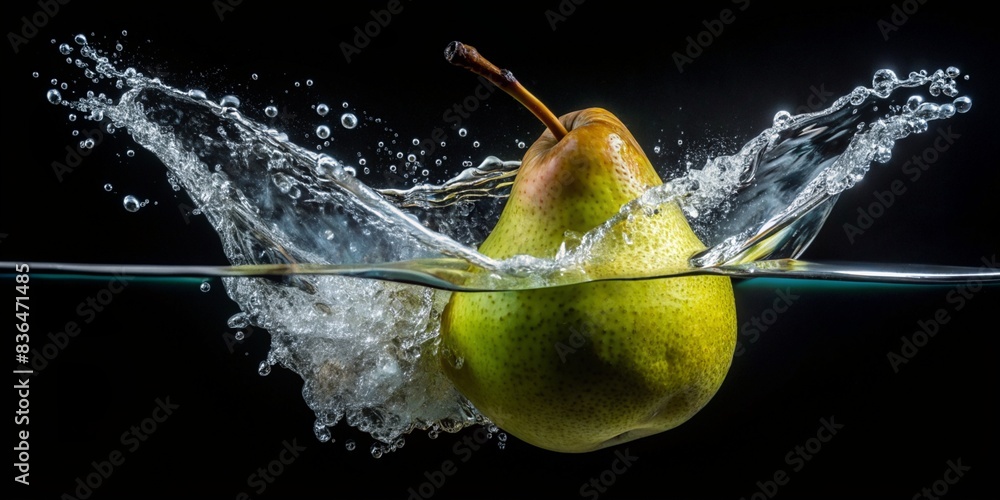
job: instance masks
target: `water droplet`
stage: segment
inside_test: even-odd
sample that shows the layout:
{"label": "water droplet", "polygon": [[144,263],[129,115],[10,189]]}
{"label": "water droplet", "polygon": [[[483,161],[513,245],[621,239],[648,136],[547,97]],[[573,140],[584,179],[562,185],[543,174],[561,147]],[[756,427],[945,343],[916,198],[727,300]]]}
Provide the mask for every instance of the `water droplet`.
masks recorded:
{"label": "water droplet", "polygon": [[123,36],[127,36],[128,34],[127,30],[122,30],[122,32],[121,32]]}
{"label": "water droplet", "polygon": [[953,78],[959,77],[960,71],[957,67],[951,66],[946,69],[946,73],[948,77]]}
{"label": "water droplet", "polygon": [[680,146],[684,145],[683,144],[683,140],[682,139],[678,139],[677,141],[677,145]]}
{"label": "water droplet", "polygon": [[319,116],[326,116],[329,112],[329,107],[325,104],[321,103],[316,106],[316,111]]}
{"label": "water droplet", "polygon": [[193,98],[198,99],[207,99],[207,94],[203,91],[197,89],[193,89],[188,91],[188,95]]}
{"label": "water droplet", "polygon": [[234,338],[239,341],[243,341],[245,337],[245,333],[241,330],[236,332],[235,331]]}
{"label": "water droplet", "polygon": [[517,144],[517,147],[520,149],[524,149],[526,146],[525,142],[521,141],[520,140]]}
{"label": "water droplet", "polygon": [[75,114],[69,114],[68,116],[68,120],[72,122],[72,121],[76,121],[77,117]]}
{"label": "water droplet", "polygon": [[342,101],[342,108],[347,109],[349,106],[348,102],[344,101],[343,103]]}
{"label": "water droplet", "polygon": [[123,45],[120,43],[116,43],[115,48],[116,50],[120,52],[121,51],[124,49]]}
{"label": "water droplet", "polygon": [[278,111],[277,107],[272,105],[273,106],[267,106],[264,111],[266,116],[273,118],[277,116],[278,112]]}
{"label": "water droplet", "polygon": [[417,159],[416,155],[411,153],[407,157],[407,161],[412,163],[417,161]]}
{"label": "water droplet", "polygon": [[873,91],[878,97],[885,98],[889,96],[891,92],[898,84],[898,79],[893,71],[886,69],[880,69],[875,74],[873,78]]}
{"label": "water droplet", "polygon": [[268,376],[271,370],[271,365],[266,361],[261,361],[258,367],[258,374],[261,376]]}
{"label": "water droplet", "polygon": [[360,160],[359,158],[359,165],[361,166],[365,166],[367,162],[365,158],[361,158]]}
{"label": "water droplet", "polygon": [[321,125],[316,128],[315,132],[318,138],[325,139],[330,136],[330,130],[328,126],[324,125]]}
{"label": "water droplet", "polygon": [[135,151],[130,149],[126,151],[126,156],[129,157],[134,157],[135,155]]}
{"label": "water droplet", "polygon": [[460,128],[458,132],[459,136],[462,137],[466,137],[467,133],[467,130],[464,128]]}
{"label": "water droplet", "polygon": [[253,73],[251,76],[252,80],[256,81],[257,79],[258,81],[258,75],[257,73]]}
{"label": "water droplet", "polygon": [[383,448],[377,443],[373,443],[370,449],[371,454],[373,458],[377,459],[382,457],[383,453]]}
{"label": "water droplet", "polygon": [[776,113],[773,119],[773,126],[777,128],[782,128],[786,127],[791,123],[792,117],[790,113],[783,110]]}
{"label": "water droplet", "polygon": [[204,281],[199,285],[199,289],[202,293],[207,292],[211,290],[211,286],[210,282],[206,281]]}
{"label": "water droplet", "polygon": [[968,97],[963,96],[963,97],[956,98],[953,102],[955,108],[958,113],[964,113],[970,110],[972,105],[972,100]]}
{"label": "water droplet", "polygon": [[62,102],[62,98],[61,94],[58,90],[54,89],[50,89],[47,93],[47,99],[50,103],[55,104],[59,104]]}
{"label": "water droplet", "polygon": [[421,171],[421,175],[425,177],[429,176],[429,171],[428,169],[424,169]]}
{"label": "water droplet", "polygon": [[347,451],[351,451],[355,450],[356,446],[356,444],[354,440],[349,439],[345,441],[345,448]]}
{"label": "water droplet", "polygon": [[103,187],[105,191],[110,192],[113,188],[112,184],[108,183],[106,183]]}
{"label": "water droplet", "polygon": [[126,210],[130,212],[134,212],[138,211],[140,207],[140,203],[135,197],[131,195],[126,195],[123,200],[123,205]]}
{"label": "water droplet", "polygon": [[480,142],[478,141],[474,141],[473,143],[473,147],[477,148],[480,147]]}
{"label": "water droplet", "polygon": [[350,113],[344,113],[341,117],[341,125],[348,129],[352,129],[356,127],[358,122],[357,118],[354,114]]}
{"label": "water droplet", "polygon": [[93,139],[88,138],[80,142],[79,145],[81,149],[90,149],[94,147],[95,143]]}
{"label": "water droplet", "polygon": [[306,81],[306,85],[308,86],[312,86],[314,82],[310,79],[307,79]]}
{"label": "water droplet", "polygon": [[239,108],[241,102],[240,102],[239,98],[233,95],[226,95],[221,98],[219,104],[223,107]]}
{"label": "water droplet", "polygon": [[228,319],[227,324],[230,328],[246,328],[249,324],[249,319],[248,315],[244,312],[240,312],[235,314]]}
{"label": "water droplet", "polygon": [[314,434],[320,442],[329,442],[331,439],[331,434],[329,428],[325,424],[318,420],[313,425]]}
{"label": "water droplet", "polygon": [[83,45],[87,43],[87,40],[84,34],[79,34],[74,37],[75,44],[76,43],[80,45]]}
{"label": "water droplet", "polygon": [[69,44],[65,43],[64,43],[59,46],[59,50],[60,54],[65,55],[69,55],[73,50],[73,49]]}
{"label": "water droplet", "polygon": [[355,168],[348,166],[344,166],[343,169],[345,173],[353,177],[356,177],[356,169],[353,169]]}

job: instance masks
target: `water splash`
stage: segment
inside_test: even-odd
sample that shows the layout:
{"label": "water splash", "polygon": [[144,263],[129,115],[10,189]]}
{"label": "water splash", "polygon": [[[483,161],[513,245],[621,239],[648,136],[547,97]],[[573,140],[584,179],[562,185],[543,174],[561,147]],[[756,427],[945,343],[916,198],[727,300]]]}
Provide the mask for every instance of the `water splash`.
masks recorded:
{"label": "water splash", "polygon": [[[331,440],[329,429],[343,420],[379,440],[371,449],[373,457],[400,448],[402,435],[421,428],[433,436],[477,424],[489,425],[439,371],[435,352],[440,316],[449,294],[432,287],[458,282],[486,289],[514,289],[587,281],[586,266],[600,242],[667,203],[679,203],[709,249],[692,259],[689,269],[640,270],[627,278],[662,276],[800,255],[814,238],[838,196],[864,176],[872,162],[888,162],[893,144],[906,136],[925,131],[930,123],[968,110],[972,101],[957,94],[958,69],[911,73],[904,80],[887,70],[876,72],[871,88],[859,87],[823,111],[799,115],[778,112],[771,126],[732,155],[716,157],[640,197],[603,225],[584,235],[569,235],[554,260],[521,256],[502,262],[481,255],[470,246],[483,238],[488,225],[470,214],[484,206],[495,211],[508,193],[519,163],[488,156],[475,168],[466,159],[462,173],[440,184],[418,184],[410,188],[375,190],[361,182],[343,159],[310,151],[291,142],[285,134],[241,114],[239,96],[225,95],[214,100],[198,89],[178,89],[128,66],[122,71],[81,35],[74,40],[80,51],[75,63],[95,87],[107,84],[116,98],[91,90],[51,89],[46,96],[49,102],[126,133],[165,163],[172,181],[184,188],[220,235],[225,253],[233,264],[251,266],[310,264],[352,266],[393,281],[357,280],[341,276],[300,275],[222,278],[228,294],[244,311],[230,320],[230,327],[259,326],[272,333],[271,351],[258,369],[263,376],[277,363],[303,376],[303,398],[317,416],[314,429],[319,440]],[[895,104],[892,96],[907,88],[923,88],[928,96],[907,96],[904,104]],[[356,114],[343,113],[340,124],[348,130],[360,126]],[[328,105],[316,106],[318,116],[329,114]],[[393,263],[418,263],[410,267],[393,267]],[[280,114],[269,106],[266,116]]]}

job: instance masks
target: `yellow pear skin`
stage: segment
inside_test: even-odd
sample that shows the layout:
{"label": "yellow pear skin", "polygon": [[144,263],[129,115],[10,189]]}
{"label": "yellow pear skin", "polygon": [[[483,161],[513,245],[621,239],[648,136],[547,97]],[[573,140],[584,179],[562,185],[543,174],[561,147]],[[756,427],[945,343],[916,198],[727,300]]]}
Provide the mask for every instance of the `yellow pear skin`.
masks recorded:
{"label": "yellow pear skin", "polygon": [[[558,452],[589,452],[674,428],[703,408],[719,388],[730,366],[736,339],[736,311],[731,283],[728,277],[699,276],[635,281],[604,281],[527,291],[453,294],[443,314],[439,354],[444,372],[480,412],[505,431],[533,445]],[[498,260],[524,254],[542,258],[554,258],[568,231],[584,234],[616,215],[623,206],[662,181],[624,124],[610,113],[593,107],[558,118],[569,133],[558,141],[549,129],[528,149],[499,222],[478,250]],[[624,219],[594,248],[587,273],[594,277],[634,275],[645,270],[684,267],[691,255],[704,248],[677,205],[672,204],[638,217]]]}

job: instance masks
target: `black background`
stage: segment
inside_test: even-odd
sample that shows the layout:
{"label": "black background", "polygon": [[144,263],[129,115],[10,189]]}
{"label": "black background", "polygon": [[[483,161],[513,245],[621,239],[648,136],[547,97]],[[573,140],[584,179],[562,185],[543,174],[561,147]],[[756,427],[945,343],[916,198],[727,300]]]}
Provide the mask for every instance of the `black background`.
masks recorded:
{"label": "black background", "polygon": [[[442,61],[442,48],[453,39],[464,40],[513,73],[557,113],[600,104],[616,113],[648,151],[659,143],[664,153],[650,157],[664,168],[705,150],[728,153],[766,127],[776,111],[807,105],[813,88],[843,96],[883,67],[905,73],[954,65],[972,76],[959,87],[974,100],[973,110],[942,125],[960,135],[916,182],[901,171],[905,160],[932,147],[938,125],[895,146],[893,159],[844,195],[805,258],[825,261],[912,262],[977,266],[998,253],[996,146],[996,25],[985,11],[967,2],[865,2],[863,6],[818,2],[786,4],[707,2],[682,7],[590,0],[552,28],[544,12],[560,8],[555,0],[526,9],[504,2],[408,2],[349,64],[340,50],[386,1],[322,8],[299,2],[243,2],[219,14],[211,2],[134,2],[121,6],[72,0],[23,45],[3,47],[4,98],[0,260],[178,264],[225,263],[217,237],[203,217],[181,215],[190,200],[170,189],[163,166],[121,133],[108,137],[61,182],[50,168],[77,140],[69,131],[94,127],[92,122],[69,123],[66,110],[44,101],[49,79],[79,81],[80,73],[62,61],[50,39],[63,42],[82,32],[106,49],[120,40],[134,66],[171,84],[239,95],[253,117],[271,100],[299,114],[280,124],[300,133],[320,122],[307,105],[320,101],[379,117],[404,139],[428,137],[435,127],[445,127],[454,144],[452,158],[519,157],[514,138],[530,142],[542,129],[527,112],[497,92],[463,123],[484,146],[472,151],[443,121],[442,112],[474,91],[476,79]],[[13,485],[17,498],[55,498],[69,493],[116,449],[126,457],[92,494],[92,498],[235,498],[242,492],[265,498],[405,498],[448,459],[458,471],[434,492],[435,498],[508,497],[536,492],[556,498],[580,496],[580,486],[613,466],[616,449],[571,456],[543,451],[512,438],[503,451],[492,440],[470,455],[456,454],[455,445],[473,432],[439,437],[408,436],[405,448],[376,460],[369,455],[370,438],[340,424],[333,443],[317,442],[298,376],[277,366],[268,377],[257,376],[257,364],[267,354],[268,336],[260,329],[230,350],[226,319],[238,310],[218,281],[204,294],[196,281],[176,283],[133,281],[87,324],[76,307],[107,286],[107,282],[38,279],[30,281],[32,347],[41,348],[71,320],[82,329],[30,382],[31,486]],[[997,288],[978,289],[961,309],[947,299],[956,287],[839,285],[764,280],[737,284],[740,325],[765,316],[782,289],[796,298],[754,344],[747,341],[717,397],[694,419],[675,430],[619,447],[637,459],[600,498],[749,498],[780,469],[790,478],[775,493],[782,498],[861,497],[910,498],[943,477],[950,459],[972,468],[948,489],[947,498],[995,496]],[[895,374],[886,357],[940,308],[949,315],[938,334]],[[850,242],[842,227],[898,179],[907,187],[870,229]],[[672,57],[726,8],[735,9],[735,20],[680,72]],[[121,434],[153,414],[157,399],[180,405],[134,452],[120,441]],[[784,457],[815,435],[824,417],[844,426],[797,472]],[[247,479],[293,441],[306,449],[258,494]],[[24,1],[5,3],[2,31],[18,33],[40,6]],[[378,133],[354,137],[335,127],[333,154],[366,154]],[[885,39],[877,22],[890,20],[895,5],[912,11]],[[156,202],[134,214],[122,209],[121,197],[130,193]],[[7,298],[16,293],[10,268],[2,273]],[[375,171],[369,182],[387,186],[399,180]],[[357,450],[344,450],[347,438],[357,441]]]}

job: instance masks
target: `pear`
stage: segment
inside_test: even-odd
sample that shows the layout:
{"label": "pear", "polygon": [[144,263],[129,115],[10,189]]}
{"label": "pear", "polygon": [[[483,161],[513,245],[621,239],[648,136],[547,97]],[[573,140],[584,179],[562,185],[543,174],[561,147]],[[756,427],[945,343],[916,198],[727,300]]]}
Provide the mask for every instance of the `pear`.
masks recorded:
{"label": "pear", "polygon": [[[560,452],[589,452],[677,427],[705,406],[719,388],[731,364],[736,338],[735,301],[729,277],[694,276],[646,280],[611,280],[524,291],[453,293],[443,313],[438,351],[442,369],[461,393],[484,415],[507,432],[537,447]],[[552,259],[564,243],[568,232],[583,234],[613,218],[624,205],[663,181],[623,123],[606,110],[595,108],[570,113],[557,118],[517,83],[510,72],[494,68],[471,47],[454,41],[445,52],[451,61],[491,78],[540,117],[547,128],[526,153],[499,221],[478,251],[497,260],[523,255]],[[628,276],[659,269],[685,267],[689,258],[704,247],[675,203],[622,218],[591,251],[587,273],[594,277]]]}

